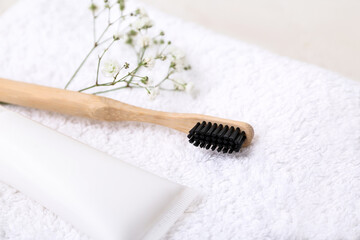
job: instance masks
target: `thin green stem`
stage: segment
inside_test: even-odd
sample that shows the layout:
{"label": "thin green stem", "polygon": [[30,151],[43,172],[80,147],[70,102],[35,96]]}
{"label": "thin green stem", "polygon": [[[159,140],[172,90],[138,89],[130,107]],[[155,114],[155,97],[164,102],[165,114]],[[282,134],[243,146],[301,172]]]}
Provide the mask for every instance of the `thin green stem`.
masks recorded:
{"label": "thin green stem", "polygon": [[[107,41],[108,40],[105,40],[101,42],[99,42],[109,28],[110,26],[109,24],[106,28],[95,43],[94,44],[94,45],[82,61],[71,77],[70,79],[65,86],[65,89],[69,88],[68,87],[74,79],[84,64],[95,49]],[[108,39],[109,40],[112,38]]]}
{"label": "thin green stem", "polygon": [[96,85],[92,85],[92,86],[87,87],[78,91],[78,92],[82,92],[88,90],[88,89],[92,89],[92,88],[96,87]]}
{"label": "thin green stem", "polygon": [[111,26],[122,18],[123,17],[120,17],[118,18],[114,21],[113,22],[109,22],[105,29],[104,30],[99,37],[97,41],[98,43],[106,33]]}
{"label": "thin green stem", "polygon": [[142,65],[139,64],[136,68],[132,71],[131,76],[129,80],[130,81],[127,81],[128,86],[132,81],[134,79],[135,75],[141,67]]}
{"label": "thin green stem", "polygon": [[114,85],[116,81],[116,79],[122,69],[121,67],[119,71],[119,72],[116,73],[116,74],[113,78],[112,84]]}
{"label": "thin green stem", "polygon": [[100,91],[92,93],[93,94],[95,95],[109,92],[114,91],[125,88],[132,88],[132,86],[128,86],[127,85],[120,87],[116,88],[103,91]]}
{"label": "thin green stem", "polygon": [[[111,39],[107,39],[101,42],[100,41],[106,33],[112,24],[116,23],[118,21],[123,18],[123,16],[118,18],[113,22],[109,22],[107,26],[104,30],[100,35],[98,39],[94,42],[94,46],[93,47],[88,53],[78,67],[68,82],[65,87],[66,90],[78,73],[81,68],[94,50],[99,46],[104,43]],[[96,19],[98,15],[94,15],[94,35],[95,37],[95,19]]]}
{"label": "thin green stem", "polygon": [[108,47],[104,49],[103,53],[99,56],[98,61],[97,69],[96,78],[96,85],[98,85],[99,73],[100,65],[101,61],[105,54],[113,44],[116,40],[113,40],[109,45]]}
{"label": "thin green stem", "polygon": [[108,11],[108,24],[110,24],[111,14],[111,9],[109,6]]}
{"label": "thin green stem", "polygon": [[[96,14],[98,15],[95,15],[95,18],[99,17],[107,8],[105,7]],[[111,5],[110,4],[110,9],[117,4],[115,4],[115,3]]]}
{"label": "thin green stem", "polygon": [[[106,90],[95,92],[91,94],[102,94],[126,88],[143,88],[149,92],[148,85],[143,86],[142,83],[145,78],[137,74],[144,65],[144,57],[148,47],[144,46],[138,50],[131,42],[130,44],[134,49],[137,56],[137,66],[133,70],[122,76],[120,76],[120,70],[124,69],[124,65],[115,75],[113,75],[111,79],[105,80],[107,82],[99,83],[101,62],[108,51],[118,39],[113,36],[109,37],[108,34],[109,30],[113,24],[119,22],[119,25],[124,20],[127,15],[124,15],[122,11],[119,17],[114,20],[111,19],[112,15],[111,9],[115,4],[109,6],[105,0],[105,7],[96,14],[92,11],[93,25],[93,31],[94,45],[87,54],[78,67],[66,85],[65,90],[70,85],[78,73],[95,49],[101,45],[106,43],[107,47],[102,51],[98,58],[95,83],[92,85],[78,91],[81,92],[99,87],[108,87],[113,86],[121,82],[121,86]],[[158,83],[154,86],[160,88],[160,89],[172,91],[178,91],[178,89],[170,89],[162,88],[161,85],[164,81],[168,80],[178,84],[185,85],[178,82],[170,77],[175,71],[170,65],[166,76]],[[98,16],[103,14],[104,13],[107,18],[107,26],[99,31],[96,25]],[[163,55],[169,44],[168,44],[160,50],[160,45],[156,52],[158,56]],[[159,34],[152,38],[157,39],[164,34]],[[91,0],[92,5],[95,0]],[[146,34],[147,30],[148,29],[144,29]]]}
{"label": "thin green stem", "polygon": [[169,45],[167,44],[161,51],[159,54],[156,55],[163,55],[164,51],[168,48]]}
{"label": "thin green stem", "polygon": [[96,20],[94,16],[93,18],[93,32],[94,44],[96,41],[96,21],[94,20]]}
{"label": "thin green stem", "polygon": [[[96,12],[92,11],[93,21],[93,31],[94,45],[96,42],[96,18],[95,13]],[[93,1],[94,0],[91,0],[91,4],[94,4]]]}
{"label": "thin green stem", "polygon": [[130,76],[130,73],[128,73],[128,74],[119,79],[114,82],[114,84],[118,83],[119,82],[128,82],[124,79],[126,79],[126,77]]}
{"label": "thin green stem", "polygon": [[68,87],[74,79],[76,75],[77,75],[81,68],[89,57],[94,50],[95,50],[96,46],[95,44],[93,47],[88,53],[82,61],[71,77],[70,79],[65,86],[65,89],[69,88]]}
{"label": "thin green stem", "polygon": [[127,86],[129,86],[129,85],[133,80],[136,75],[136,74],[142,66],[142,59],[144,56],[146,49],[146,47],[145,47],[140,50],[141,51],[137,54],[138,56],[138,66],[133,70],[130,78],[128,82],[127,80]]}
{"label": "thin green stem", "polygon": [[141,48],[137,54],[138,58],[138,64],[141,64],[142,62],[142,60],[144,56],[145,52],[147,48],[148,47],[145,47]]}
{"label": "thin green stem", "polygon": [[107,26],[101,34],[98,39],[97,42],[99,42],[105,34],[110,27],[111,25],[112,24],[108,24]]}
{"label": "thin green stem", "polygon": [[162,83],[168,79],[169,79],[169,76],[175,72],[173,71],[171,71],[169,67],[169,69],[167,75],[157,84],[154,86],[156,87],[160,86]]}
{"label": "thin green stem", "polygon": [[106,9],[105,7],[96,14],[98,15],[95,15],[95,18],[99,17]]}
{"label": "thin green stem", "polygon": [[98,43],[98,45],[100,45],[114,38],[112,37],[114,36],[107,38],[104,40]]}
{"label": "thin green stem", "polygon": [[95,84],[88,87],[84,88],[78,91],[80,92],[87,91],[85,90],[91,89],[97,87],[105,86],[109,86],[114,85],[114,82],[112,81],[110,82],[108,82],[95,85],[97,84]]}
{"label": "thin green stem", "polygon": [[87,91],[85,90],[91,89],[97,87],[105,86],[109,86],[114,85],[119,82],[126,82],[128,81],[123,80],[131,74],[126,74],[126,75],[119,79],[118,80],[104,83],[98,84],[97,85],[95,84],[80,90],[78,91],[80,92]]}

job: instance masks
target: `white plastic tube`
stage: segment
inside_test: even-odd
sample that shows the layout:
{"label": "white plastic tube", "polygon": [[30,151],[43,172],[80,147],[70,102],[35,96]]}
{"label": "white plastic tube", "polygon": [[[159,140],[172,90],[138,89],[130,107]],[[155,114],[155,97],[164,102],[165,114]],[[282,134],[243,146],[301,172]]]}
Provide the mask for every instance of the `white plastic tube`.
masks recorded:
{"label": "white plastic tube", "polygon": [[22,116],[0,107],[0,180],[14,187],[54,212],[80,230],[95,239],[104,240],[116,240],[159,239],[178,218],[195,198],[196,194],[193,190],[154,175],[116,159]]}

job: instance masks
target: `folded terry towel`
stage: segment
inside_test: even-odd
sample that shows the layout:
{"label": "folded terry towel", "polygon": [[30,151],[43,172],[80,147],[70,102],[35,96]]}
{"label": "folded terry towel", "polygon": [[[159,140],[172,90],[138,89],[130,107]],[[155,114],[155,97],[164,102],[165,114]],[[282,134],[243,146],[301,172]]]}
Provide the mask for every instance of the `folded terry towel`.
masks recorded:
{"label": "folded terry towel", "polygon": [[[192,80],[200,91],[195,100],[184,93],[165,92],[154,101],[148,101],[143,91],[123,90],[105,95],[138,106],[168,111],[205,113],[222,117],[246,121],[253,125],[256,133],[253,145],[234,155],[223,155],[196,148],[188,143],[184,134],[155,125],[124,122],[113,123],[99,122],[14,106],[7,107],[109,154],[161,176],[202,191],[204,195],[203,201],[175,224],[164,239],[305,239],[354,239],[360,236],[360,84],[323,69],[273,54],[259,48],[212,32],[194,24],[188,23],[150,8],[149,14],[156,22],[156,28],[165,30],[168,37],[185,51],[194,69],[183,78]],[[8,78],[62,88],[91,45],[91,20],[87,7],[89,1],[55,0],[24,0],[0,17],[0,76]],[[0,183],[0,239],[87,239],[87,237],[41,206],[7,185]],[[93,64],[88,64],[83,70],[77,81],[86,81],[94,69]],[[130,2],[130,7],[138,4]]]}

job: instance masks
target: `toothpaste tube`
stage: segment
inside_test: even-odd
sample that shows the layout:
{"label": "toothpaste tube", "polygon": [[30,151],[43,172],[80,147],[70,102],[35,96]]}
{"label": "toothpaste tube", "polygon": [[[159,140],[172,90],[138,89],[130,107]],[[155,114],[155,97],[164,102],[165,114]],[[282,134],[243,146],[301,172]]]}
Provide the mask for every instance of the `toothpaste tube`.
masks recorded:
{"label": "toothpaste tube", "polygon": [[52,211],[79,230],[95,239],[104,240],[134,240],[141,239],[148,240],[159,239],[182,214],[197,196],[196,192],[186,187],[157,176],[133,166],[99,151],[13,112],[0,107],[0,180],[22,192]]}

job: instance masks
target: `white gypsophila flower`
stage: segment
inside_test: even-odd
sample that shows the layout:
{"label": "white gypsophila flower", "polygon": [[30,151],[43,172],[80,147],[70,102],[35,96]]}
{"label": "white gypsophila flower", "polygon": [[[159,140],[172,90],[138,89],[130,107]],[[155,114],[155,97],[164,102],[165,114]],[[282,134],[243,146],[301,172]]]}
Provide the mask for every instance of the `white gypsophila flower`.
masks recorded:
{"label": "white gypsophila flower", "polygon": [[174,64],[175,62],[175,70],[179,72],[180,71],[184,70],[185,64],[185,59],[183,58],[179,59],[175,59]]}
{"label": "white gypsophila flower", "polygon": [[113,37],[114,40],[118,40],[123,37],[122,34],[121,34],[118,32],[114,34]]}
{"label": "white gypsophila flower", "polygon": [[174,46],[173,46],[169,49],[169,53],[173,58],[173,62],[175,63],[175,67],[173,68],[177,71],[181,71],[184,70],[185,64],[186,66],[185,59],[185,53],[181,50],[178,48]]}
{"label": "white gypsophila flower", "polygon": [[142,17],[148,17],[148,15],[146,11],[143,7],[141,7],[137,9],[137,14],[138,14]]}
{"label": "white gypsophila flower", "polygon": [[141,18],[138,19],[130,25],[135,28],[137,30],[142,28],[143,24],[143,22]]}
{"label": "white gypsophila flower", "polygon": [[148,90],[149,92],[148,93],[151,100],[153,100],[158,96],[160,92],[159,87],[149,87]]}
{"label": "white gypsophila flower", "polygon": [[151,57],[145,57],[143,60],[144,67],[151,69],[153,68],[155,63],[155,59]]}
{"label": "white gypsophila flower", "polygon": [[174,46],[173,46],[169,49],[169,53],[176,59],[184,59],[185,57],[185,53],[180,49]]}
{"label": "white gypsophila flower", "polygon": [[150,87],[154,86],[155,83],[153,79],[151,78],[149,78],[147,83],[146,86],[152,88]]}
{"label": "white gypsophila flower", "polygon": [[149,28],[153,26],[154,24],[154,22],[148,17],[146,16],[141,18],[143,23],[143,28]]}
{"label": "white gypsophila flower", "polygon": [[191,82],[187,82],[189,83],[186,83],[185,87],[185,91],[189,94],[193,95],[194,93],[194,84]]}
{"label": "white gypsophila flower", "polygon": [[137,41],[138,46],[142,48],[143,47],[149,47],[151,43],[151,38],[149,36],[145,35],[144,36],[140,36],[138,39],[138,43]]}
{"label": "white gypsophila flower", "polygon": [[136,30],[139,30],[144,28],[148,28],[152,27],[154,23],[153,22],[151,19],[146,16],[145,17],[141,17],[136,20],[136,21],[131,24]]}
{"label": "white gypsophila flower", "polygon": [[185,87],[186,83],[181,79],[174,79],[173,82],[174,88],[177,90],[184,91],[185,89]]}
{"label": "white gypsophila flower", "polygon": [[103,63],[102,70],[103,75],[107,77],[113,77],[120,71],[120,67],[119,63],[115,60],[108,60]]}

